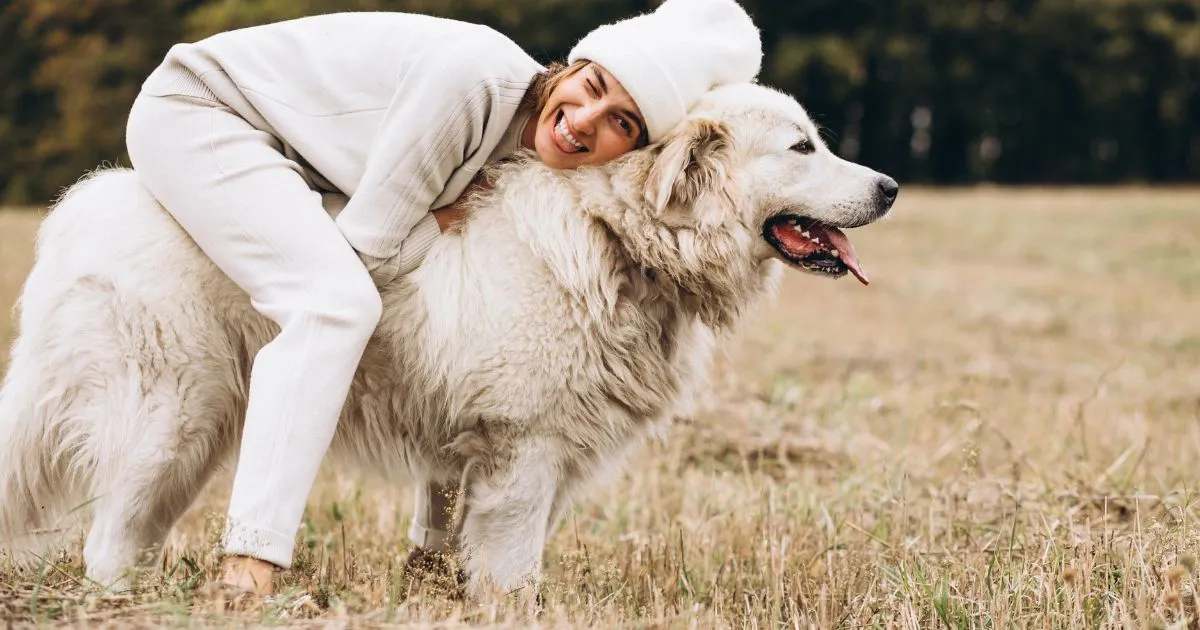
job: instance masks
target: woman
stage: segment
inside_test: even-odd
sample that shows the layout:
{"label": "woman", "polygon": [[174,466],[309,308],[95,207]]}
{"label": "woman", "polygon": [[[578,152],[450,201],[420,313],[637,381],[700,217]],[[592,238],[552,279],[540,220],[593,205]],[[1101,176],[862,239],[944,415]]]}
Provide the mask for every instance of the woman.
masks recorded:
{"label": "woman", "polygon": [[[305,502],[333,434],[360,356],[382,313],[378,285],[414,269],[457,212],[453,205],[484,165],[525,148],[553,168],[600,164],[663,136],[704,91],[718,84],[754,79],[762,51],[756,27],[734,0],[668,0],[654,12],[598,28],[578,43],[569,56],[570,66],[544,69],[508,39],[486,27],[414,14],[382,13],[332,14],[223,33],[197,43],[176,45],[145,83],[129,117],[127,141],[131,162],[148,188],[208,256],[250,296],[254,308],[280,325],[280,334],[254,358],[240,452],[225,530],[224,582],[270,594],[273,567],[289,567]],[[321,192],[343,192],[350,200],[334,221],[321,207]]]}

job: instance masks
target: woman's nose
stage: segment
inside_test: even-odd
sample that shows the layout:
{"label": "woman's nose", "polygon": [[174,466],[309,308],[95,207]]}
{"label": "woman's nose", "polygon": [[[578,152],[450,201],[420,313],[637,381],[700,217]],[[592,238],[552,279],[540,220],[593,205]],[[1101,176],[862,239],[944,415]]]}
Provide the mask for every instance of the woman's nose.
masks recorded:
{"label": "woman's nose", "polygon": [[578,109],[572,122],[576,130],[581,133],[588,134],[594,133],[599,118],[602,114],[602,108],[595,105],[589,105]]}

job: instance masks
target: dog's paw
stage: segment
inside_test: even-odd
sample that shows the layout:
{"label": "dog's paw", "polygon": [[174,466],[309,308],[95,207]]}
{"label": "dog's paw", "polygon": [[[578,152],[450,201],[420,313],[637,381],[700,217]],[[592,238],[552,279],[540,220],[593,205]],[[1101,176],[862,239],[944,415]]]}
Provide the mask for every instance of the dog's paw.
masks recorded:
{"label": "dog's paw", "polygon": [[429,551],[416,546],[409,553],[404,563],[403,578],[407,581],[409,591],[436,594],[455,599],[462,599],[465,594],[465,587],[467,583],[467,574],[458,567],[457,559],[451,555],[438,551]]}

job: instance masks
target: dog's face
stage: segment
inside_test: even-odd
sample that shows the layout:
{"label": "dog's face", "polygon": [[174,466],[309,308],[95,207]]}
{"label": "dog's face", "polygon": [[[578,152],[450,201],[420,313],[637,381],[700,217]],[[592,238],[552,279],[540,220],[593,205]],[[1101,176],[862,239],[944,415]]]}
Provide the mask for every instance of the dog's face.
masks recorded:
{"label": "dog's face", "polygon": [[723,87],[710,93],[661,145],[646,183],[646,195],[661,222],[673,228],[707,232],[749,231],[755,238],[752,254],[764,260],[774,256],[794,267],[820,275],[838,278],[850,272],[866,285],[867,280],[853,248],[842,229],[864,226],[886,215],[898,194],[898,184],[888,176],[837,157],[825,146],[804,109],[791,98],[763,86],[744,84]]}

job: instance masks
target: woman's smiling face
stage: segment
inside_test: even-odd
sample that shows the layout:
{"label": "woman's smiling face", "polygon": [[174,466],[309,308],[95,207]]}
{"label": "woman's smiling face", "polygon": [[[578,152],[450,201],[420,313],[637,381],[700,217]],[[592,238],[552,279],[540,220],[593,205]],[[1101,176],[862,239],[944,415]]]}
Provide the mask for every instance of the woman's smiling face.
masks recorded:
{"label": "woman's smiling face", "polygon": [[644,133],[644,123],[636,103],[616,78],[598,64],[589,63],[561,80],[554,88],[542,109],[526,128],[522,144],[534,149],[540,160],[552,168],[569,169],[581,166],[602,164],[638,147]]}

